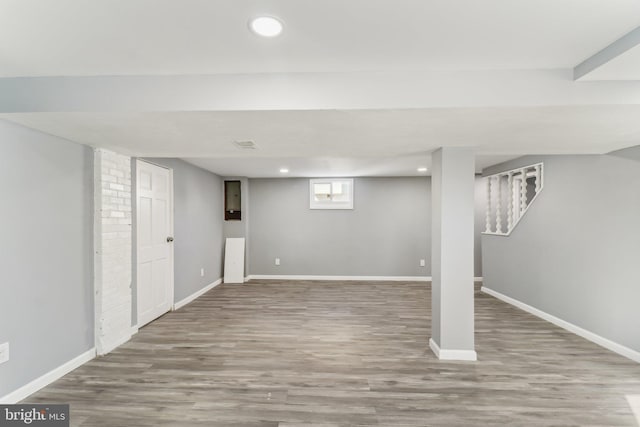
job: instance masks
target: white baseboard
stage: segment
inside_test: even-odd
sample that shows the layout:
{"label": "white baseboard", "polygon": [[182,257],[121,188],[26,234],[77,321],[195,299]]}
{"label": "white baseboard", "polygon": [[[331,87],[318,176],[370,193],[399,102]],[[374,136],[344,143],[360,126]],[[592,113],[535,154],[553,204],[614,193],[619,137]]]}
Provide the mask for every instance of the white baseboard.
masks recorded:
{"label": "white baseboard", "polygon": [[429,343],[430,347],[439,360],[444,360],[473,361],[477,361],[477,353],[473,350],[461,350],[441,349],[435,341],[430,337]]}
{"label": "white baseboard", "polygon": [[130,331],[131,337],[139,332],[139,327],[136,325],[132,326],[131,327]]}
{"label": "white baseboard", "polygon": [[123,335],[119,337],[113,341],[109,341],[101,340],[100,342],[96,343],[96,347],[97,355],[100,356],[106,355],[117,348],[130,340],[132,336],[131,333],[131,328],[128,334]]}
{"label": "white baseboard", "polygon": [[249,275],[247,279],[249,280],[254,279],[277,280],[314,280],[337,281],[417,281],[424,282],[431,281],[431,277],[425,276],[344,276],[322,275]]}
{"label": "white baseboard", "polygon": [[[245,277],[245,282],[252,280],[250,279],[283,280],[325,280],[329,281],[334,280],[343,280],[347,281],[351,280],[356,281],[418,281],[422,282],[425,281],[429,282],[433,280],[431,276],[348,276],[314,275],[250,275]],[[474,277],[473,282],[483,282],[483,277]]]}
{"label": "white baseboard", "polygon": [[221,278],[206,286],[200,290],[187,297],[180,301],[175,303],[172,310],[177,310],[193,301],[205,293],[222,283],[222,279]]}
{"label": "white baseboard", "polygon": [[626,395],[627,403],[628,401],[629,406],[634,414],[634,415],[639,426],[640,426],[640,394],[635,394],[637,395]]}
{"label": "white baseboard", "polygon": [[12,392],[0,398],[0,404],[14,404],[20,401],[62,377],[77,368],[96,357],[96,349],[93,348],[45,374]]}
{"label": "white baseboard", "polygon": [[512,305],[538,317],[554,324],[564,329],[595,343],[607,349],[630,359],[636,362],[640,363],[640,353],[634,350],[584,329],[538,309],[520,301],[516,300],[501,293],[483,286],[480,290],[496,298]]}

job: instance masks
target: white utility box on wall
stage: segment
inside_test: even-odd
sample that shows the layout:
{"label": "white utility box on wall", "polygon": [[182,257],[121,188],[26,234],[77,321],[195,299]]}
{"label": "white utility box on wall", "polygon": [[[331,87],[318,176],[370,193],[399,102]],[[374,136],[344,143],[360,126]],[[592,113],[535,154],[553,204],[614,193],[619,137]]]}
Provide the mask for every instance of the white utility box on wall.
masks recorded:
{"label": "white utility box on wall", "polygon": [[224,283],[244,283],[244,267],[245,245],[245,238],[227,238],[225,248],[224,273]]}

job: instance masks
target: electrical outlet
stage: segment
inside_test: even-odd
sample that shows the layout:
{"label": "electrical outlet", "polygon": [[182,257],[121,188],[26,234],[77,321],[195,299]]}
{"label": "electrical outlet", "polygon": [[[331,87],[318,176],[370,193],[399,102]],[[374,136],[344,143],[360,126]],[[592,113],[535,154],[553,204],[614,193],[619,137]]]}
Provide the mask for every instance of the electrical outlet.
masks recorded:
{"label": "electrical outlet", "polygon": [[7,341],[6,343],[0,344],[0,364],[4,363],[8,361],[9,361],[9,344]]}
{"label": "electrical outlet", "polygon": [[280,264],[280,258],[275,258],[275,265],[279,266]]}
{"label": "electrical outlet", "polygon": [[426,266],[426,262],[425,259],[420,259],[420,267],[424,267]]}
{"label": "electrical outlet", "polygon": [[204,268],[201,268],[200,273],[201,277],[204,277],[205,273],[205,272]]}

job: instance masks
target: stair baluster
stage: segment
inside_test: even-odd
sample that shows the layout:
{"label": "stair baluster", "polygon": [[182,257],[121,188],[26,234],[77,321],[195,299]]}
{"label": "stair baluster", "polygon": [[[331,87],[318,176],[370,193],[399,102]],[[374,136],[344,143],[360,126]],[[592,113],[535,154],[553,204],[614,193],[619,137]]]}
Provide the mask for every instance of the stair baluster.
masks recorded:
{"label": "stair baluster", "polygon": [[520,216],[522,216],[527,207],[527,172],[526,168],[520,169],[521,176],[520,201]]}
{"label": "stair baluster", "polygon": [[502,234],[502,215],[501,211],[502,205],[502,193],[501,176],[499,175],[496,177],[497,189],[496,216],[496,233]]}
{"label": "stair baluster", "polygon": [[513,193],[513,172],[509,172],[507,180],[507,189],[509,197],[508,196],[507,229],[507,233],[510,233],[513,227],[514,212]]}
{"label": "stair baluster", "polygon": [[[498,173],[486,177],[487,183],[487,198],[486,221],[484,234],[509,236],[544,187],[544,163],[539,163]],[[535,194],[529,198],[527,178],[534,178]],[[495,220],[495,232],[492,228]],[[502,199],[507,196],[507,200]]]}
{"label": "stair baluster", "polygon": [[486,217],[486,223],[485,232],[487,233],[491,233],[491,194],[492,196],[491,187],[491,180],[490,176],[487,180],[487,196]]}

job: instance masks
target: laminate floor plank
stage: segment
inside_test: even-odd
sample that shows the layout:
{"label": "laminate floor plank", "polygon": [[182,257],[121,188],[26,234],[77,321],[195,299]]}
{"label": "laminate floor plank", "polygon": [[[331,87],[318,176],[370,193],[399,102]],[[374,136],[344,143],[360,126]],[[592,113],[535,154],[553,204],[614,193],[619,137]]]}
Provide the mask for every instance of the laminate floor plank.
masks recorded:
{"label": "laminate floor plank", "polygon": [[180,310],[169,313],[139,331],[132,340],[105,357],[96,358],[28,398],[33,403],[71,403],[73,426],[347,427],[492,426],[638,426],[626,397],[640,395],[640,365],[476,290],[476,338],[477,362],[445,362],[437,360],[429,348],[431,302],[429,283],[375,282],[273,281],[259,280],[240,285],[220,285]]}

